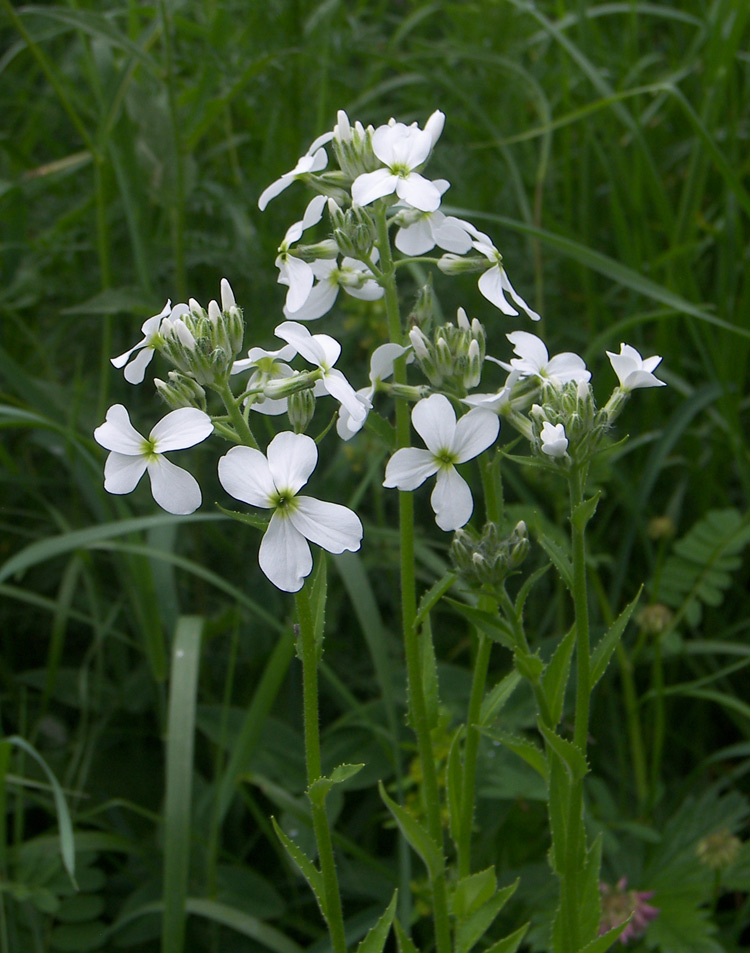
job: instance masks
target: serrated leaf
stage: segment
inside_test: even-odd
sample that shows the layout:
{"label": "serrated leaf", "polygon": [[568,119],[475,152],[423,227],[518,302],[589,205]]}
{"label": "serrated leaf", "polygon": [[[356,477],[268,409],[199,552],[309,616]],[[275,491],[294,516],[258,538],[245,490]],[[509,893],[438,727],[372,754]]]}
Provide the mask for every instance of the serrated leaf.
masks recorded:
{"label": "serrated leaf", "polygon": [[575,647],[576,630],[573,626],[556,648],[545,669],[542,681],[552,721],[551,729],[556,727],[561,718],[566,688],[568,683],[572,654]]}
{"label": "serrated leaf", "polygon": [[496,890],[497,883],[494,866],[462,878],[457,882],[452,895],[452,913],[460,921],[465,919],[490,900]]}
{"label": "serrated leaf", "polygon": [[529,928],[529,924],[527,923],[510,935],[492,944],[484,953],[515,953]]}
{"label": "serrated leaf", "polygon": [[483,728],[482,733],[501,744],[521,758],[528,764],[548,783],[549,777],[548,764],[544,752],[533,742],[525,738],[500,730],[488,728]]}
{"label": "serrated leaf", "polygon": [[448,809],[449,829],[450,834],[456,844],[458,844],[460,835],[460,821],[462,814],[462,804],[463,774],[461,758],[461,747],[460,742],[465,730],[462,725],[455,733],[449,751],[446,768],[446,796]]}
{"label": "serrated leaf", "polygon": [[398,892],[399,891],[395,891],[391,902],[377,922],[366,935],[357,947],[357,953],[382,953],[395,914]]}
{"label": "serrated leaf", "polygon": [[271,821],[275,832],[279,840],[284,847],[293,862],[305,879],[313,892],[323,917],[327,920],[323,876],[306,854],[282,831],[275,818],[271,816]]}
{"label": "serrated leaf", "polygon": [[602,677],[631,616],[639,601],[643,587],[641,586],[633,600],[624,608],[620,614],[597,644],[591,654],[590,682],[592,689]]}
{"label": "serrated leaf", "polygon": [[618,938],[630,921],[630,917],[625,922],[607,932],[591,941],[577,951],[577,953],[604,953],[611,948],[612,945]]}
{"label": "serrated leaf", "polygon": [[343,764],[336,767],[329,776],[317,779],[307,790],[308,797],[312,803],[319,807],[324,807],[326,796],[334,785],[343,783],[358,773],[365,767],[364,763],[360,764]]}
{"label": "serrated leaf", "polygon": [[522,680],[520,674],[514,669],[507,675],[485,695],[480,708],[480,715],[478,725],[483,726],[489,724],[503,708],[515,690]]}
{"label": "serrated leaf", "polygon": [[234,520],[259,529],[266,530],[270,521],[270,516],[255,515],[251,513],[234,511],[226,508],[217,503],[216,505],[220,512]]}
{"label": "serrated leaf", "polygon": [[429,614],[426,614],[418,633],[418,643],[420,658],[420,668],[424,697],[426,721],[430,730],[438,726],[440,702],[439,695],[438,673]]}
{"label": "serrated leaf", "polygon": [[583,500],[574,507],[571,516],[571,522],[574,527],[582,532],[595,513],[601,496],[601,489],[589,499]]}
{"label": "serrated leaf", "polygon": [[522,616],[526,601],[534,585],[550,568],[549,563],[538,569],[527,578],[519,589],[514,608],[517,616],[520,620]]}
{"label": "serrated leaf", "polygon": [[424,594],[420,600],[417,614],[414,621],[415,630],[420,626],[431,610],[451,587],[455,581],[456,575],[454,571],[449,571],[432,585],[428,591]]}
{"label": "serrated leaf", "polygon": [[425,828],[406,810],[392,800],[388,795],[382,783],[378,784],[381,798],[392,815],[406,840],[424,862],[432,880],[444,873],[445,863],[442,851],[436,844]]}
{"label": "serrated leaf", "polygon": [[446,602],[452,606],[478,629],[494,641],[499,643],[512,651],[515,647],[515,642],[512,630],[504,620],[493,614],[447,597]]}
{"label": "serrated leaf", "polygon": [[399,953],[420,953],[417,947],[402,927],[397,917],[393,922],[394,931],[396,936],[397,944]]}
{"label": "serrated leaf", "polygon": [[572,563],[569,557],[559,545],[547,535],[540,534],[538,538],[538,542],[552,562],[566,586],[571,590],[573,589],[573,572]]}
{"label": "serrated leaf", "polygon": [[582,780],[588,772],[589,767],[584,755],[576,745],[562,738],[553,731],[549,730],[543,723],[539,722],[538,727],[548,745],[560,759],[564,765],[571,778],[575,782]]}
{"label": "serrated leaf", "polygon": [[491,899],[456,927],[454,949],[455,953],[467,953],[485,934],[503,907],[515,892],[518,886],[519,880],[516,880],[513,884],[501,889],[494,894]]}

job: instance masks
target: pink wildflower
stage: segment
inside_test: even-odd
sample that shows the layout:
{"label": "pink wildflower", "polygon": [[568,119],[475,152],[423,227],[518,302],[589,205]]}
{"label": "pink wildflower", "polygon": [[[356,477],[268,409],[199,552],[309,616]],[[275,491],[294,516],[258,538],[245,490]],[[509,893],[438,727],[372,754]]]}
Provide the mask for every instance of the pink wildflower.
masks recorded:
{"label": "pink wildflower", "polygon": [[600,883],[600,890],[602,898],[602,918],[599,930],[600,935],[618,926],[631,917],[630,921],[618,938],[624,946],[631,940],[642,936],[645,932],[649,922],[659,915],[659,909],[646,902],[653,897],[653,891],[627,890],[627,877],[622,877],[614,887],[604,882]]}

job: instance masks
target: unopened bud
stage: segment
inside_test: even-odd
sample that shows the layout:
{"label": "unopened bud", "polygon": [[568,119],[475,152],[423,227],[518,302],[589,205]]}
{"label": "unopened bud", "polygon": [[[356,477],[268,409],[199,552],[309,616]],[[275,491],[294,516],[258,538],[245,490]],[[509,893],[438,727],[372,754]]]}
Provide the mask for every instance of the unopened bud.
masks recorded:
{"label": "unopened bud", "polygon": [[291,425],[295,433],[304,433],[314,415],[316,403],[312,388],[306,388],[306,389],[294,392],[289,396],[287,414]]}
{"label": "unopened bud", "polygon": [[184,407],[194,407],[206,411],[206,395],[202,386],[192,378],[186,376],[175,371],[170,371],[168,374],[169,382],[156,378],[154,381],[157,391],[171,409],[180,409]]}

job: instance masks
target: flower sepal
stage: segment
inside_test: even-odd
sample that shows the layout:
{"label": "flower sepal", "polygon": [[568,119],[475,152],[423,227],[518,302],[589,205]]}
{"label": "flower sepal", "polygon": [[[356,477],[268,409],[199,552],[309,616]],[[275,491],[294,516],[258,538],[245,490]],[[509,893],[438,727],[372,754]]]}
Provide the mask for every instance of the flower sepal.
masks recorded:
{"label": "flower sepal", "polygon": [[216,503],[216,507],[226,516],[237,521],[254,527],[264,532],[267,528],[272,516],[244,512],[240,512],[228,509]]}

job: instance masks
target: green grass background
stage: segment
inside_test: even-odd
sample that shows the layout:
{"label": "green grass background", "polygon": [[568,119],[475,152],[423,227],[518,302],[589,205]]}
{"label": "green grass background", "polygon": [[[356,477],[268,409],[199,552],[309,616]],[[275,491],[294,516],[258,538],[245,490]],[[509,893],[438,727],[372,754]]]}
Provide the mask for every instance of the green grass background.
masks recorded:
{"label": "green grass background", "polygon": [[[267,818],[271,812],[308,847],[296,660],[292,660],[291,607],[256,568],[257,538],[219,516],[214,450],[197,447],[191,466],[204,487],[204,507],[186,520],[157,513],[146,488],[119,499],[102,491],[103,454],[90,435],[111,402],[123,401],[146,428],[160,413],[148,386],[130,388],[108,360],[136,342],[142,320],[190,294],[205,304],[227,276],[248,321],[247,344],[270,345],[285,297],[272,263],[282,236],[304,207],[300,187],[288,190],[261,215],[256,199],[344,109],[366,123],[423,121],[438,107],[448,119],[429,173],[452,181],[443,204],[493,235],[515,286],[544,316],[541,333],[552,351],[578,350],[592,369],[595,393],[604,402],[615,380],[603,353],[626,342],[661,356],[667,388],[637,393],[617,426],[632,437],[597,474],[607,488],[591,531],[596,626],[602,629],[646,581],[645,601],[671,601],[678,622],[661,642],[630,626],[623,653],[600,687],[594,711],[592,809],[605,839],[605,873],[656,882],[671,857],[659,833],[681,831],[688,845],[710,830],[711,817],[742,833],[750,756],[748,689],[748,454],[750,7],[744,0],[664,2],[309,2],[305,0],[19,4],[0,2],[0,716],[4,735],[20,735],[39,750],[63,787],[74,820],[79,892],[74,895],[60,858],[54,797],[46,776],[23,746],[1,746],[0,950],[160,949],[163,923],[179,923],[187,891],[187,951],[297,951],[299,945],[326,948],[314,903],[283,857]],[[396,553],[393,500],[380,490],[382,455],[365,437],[329,453],[317,478],[322,497],[360,504],[368,530],[362,554],[331,567],[322,720],[327,763],[367,760],[368,766],[334,803],[344,895],[353,939],[373,923],[396,885],[422,874],[398,865],[395,833],[379,833],[383,810],[372,785],[409,769],[411,737],[403,726],[403,673],[395,627]],[[508,756],[496,770],[487,747],[479,812],[482,861],[524,876],[515,922],[544,910],[546,836],[542,793]],[[684,939],[659,940],[661,950],[739,950],[748,913],[748,870],[714,911],[701,893]],[[447,738],[468,692],[471,640],[462,623],[442,615],[436,628]],[[369,351],[384,338],[378,307],[348,303],[332,332],[343,341],[347,374],[356,386],[364,384]],[[518,327],[487,305],[472,280],[435,277],[436,298],[444,316],[461,304],[486,324],[490,352],[507,360],[505,333]],[[548,533],[563,511],[548,483],[507,468],[508,507],[529,504]],[[563,632],[570,609],[551,575],[529,613],[543,651]],[[699,525],[700,544],[686,547],[688,590],[669,595],[671,538],[652,536],[657,517],[668,517],[678,538]],[[420,576],[427,587],[445,563],[445,540],[428,532],[420,553]],[[175,642],[200,655],[195,669],[171,664]],[[507,715],[514,731],[531,727],[523,699]],[[175,629],[184,614],[203,620],[200,649],[192,626]],[[495,677],[510,664],[497,649]],[[641,746],[640,793],[633,765]],[[166,760],[174,786],[165,799]]]}

